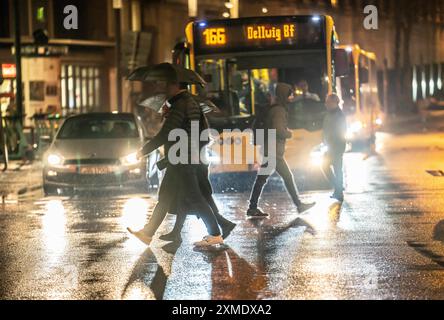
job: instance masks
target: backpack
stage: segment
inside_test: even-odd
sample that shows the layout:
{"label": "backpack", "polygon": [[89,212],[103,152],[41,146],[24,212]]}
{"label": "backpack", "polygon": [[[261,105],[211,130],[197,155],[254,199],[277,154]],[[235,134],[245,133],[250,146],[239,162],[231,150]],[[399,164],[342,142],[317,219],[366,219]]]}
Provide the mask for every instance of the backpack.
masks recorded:
{"label": "backpack", "polygon": [[271,109],[278,106],[280,106],[276,104],[274,104],[270,106],[270,107],[262,109],[258,109],[254,120],[253,121],[252,125],[253,135],[253,144],[256,145],[260,145],[259,140],[258,142],[257,134],[258,130],[264,130],[265,136],[265,141],[263,141],[264,142],[266,143],[267,136],[266,131],[268,128],[267,120],[268,120]]}

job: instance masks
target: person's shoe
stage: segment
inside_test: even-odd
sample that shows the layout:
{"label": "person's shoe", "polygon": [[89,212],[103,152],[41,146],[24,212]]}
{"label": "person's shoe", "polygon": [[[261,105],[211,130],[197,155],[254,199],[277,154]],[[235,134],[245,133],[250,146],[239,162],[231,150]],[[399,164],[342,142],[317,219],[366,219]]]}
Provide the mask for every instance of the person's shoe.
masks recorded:
{"label": "person's shoe", "polygon": [[182,238],[181,235],[175,232],[170,232],[170,233],[163,235],[160,236],[159,239],[164,241],[173,242],[182,242]]}
{"label": "person's shoe", "polygon": [[298,212],[301,214],[307,211],[315,206],[316,204],[315,202],[311,203],[302,203],[302,202],[298,204],[297,207]]}
{"label": "person's shoe", "polygon": [[222,237],[224,240],[227,239],[233,230],[237,225],[234,223],[230,221],[227,222],[227,223],[222,226],[221,225],[222,233]]}
{"label": "person's shoe", "polygon": [[256,219],[265,218],[269,217],[269,214],[262,212],[260,209],[256,208],[252,209],[250,207],[247,212],[247,217],[249,218]]}
{"label": "person's shoe", "polygon": [[331,197],[331,198],[336,200],[340,202],[344,202],[344,194],[342,193],[336,193],[336,192],[332,194]]}
{"label": "person's shoe", "polygon": [[144,230],[136,231],[132,230],[131,228],[127,228],[128,231],[137,238],[145,244],[149,246],[152,240],[152,237],[146,235],[143,231]]}
{"label": "person's shoe", "polygon": [[213,236],[209,235],[207,236],[205,236],[202,241],[201,241],[194,243],[194,246],[198,248],[201,248],[213,246],[220,245],[224,244],[224,241],[221,235],[217,236]]}

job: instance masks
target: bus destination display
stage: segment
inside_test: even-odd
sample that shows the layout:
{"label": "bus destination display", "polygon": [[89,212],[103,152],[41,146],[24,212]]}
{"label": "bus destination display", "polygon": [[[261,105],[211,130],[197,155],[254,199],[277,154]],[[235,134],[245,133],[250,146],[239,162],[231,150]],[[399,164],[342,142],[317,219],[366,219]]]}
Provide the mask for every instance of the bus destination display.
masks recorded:
{"label": "bus destination display", "polygon": [[236,20],[224,20],[208,22],[196,22],[194,34],[196,54],[203,54],[237,52],[248,50],[252,51],[256,49],[260,50],[293,49],[321,49],[324,40],[323,33],[323,24],[321,19],[317,20],[307,17],[284,17],[282,18],[254,19],[248,18]]}

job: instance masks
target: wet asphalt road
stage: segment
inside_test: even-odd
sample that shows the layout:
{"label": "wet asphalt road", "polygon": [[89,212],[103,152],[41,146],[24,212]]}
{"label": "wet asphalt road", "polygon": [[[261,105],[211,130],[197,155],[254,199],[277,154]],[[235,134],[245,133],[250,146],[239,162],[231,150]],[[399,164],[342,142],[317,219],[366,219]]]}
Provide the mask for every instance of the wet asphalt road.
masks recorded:
{"label": "wet asphalt road", "polygon": [[[40,189],[31,190],[20,196],[6,195],[0,211],[0,299],[378,299],[444,299],[444,225],[438,225],[444,218],[444,178],[432,171],[444,170],[444,132],[421,132],[412,134],[380,134],[378,138],[377,155],[368,158],[362,153],[347,154],[345,163],[347,189],[345,202],[342,207],[332,201],[326,191],[305,193],[303,198],[317,201],[316,207],[306,214],[298,215],[284,193],[266,193],[261,207],[271,214],[271,219],[260,222],[245,220],[247,193],[215,195],[222,212],[239,225],[226,243],[229,249],[202,253],[193,250],[192,243],[205,235],[203,224],[194,217],[188,218],[183,234],[184,241],[180,247],[155,239],[150,249],[126,233],[126,227],[141,228],[155,204],[155,195],[78,195],[71,198],[56,197],[44,198]],[[170,230],[175,217],[169,217],[157,234]],[[26,176],[29,186],[40,184],[39,175]],[[11,182],[0,179],[2,186]]]}

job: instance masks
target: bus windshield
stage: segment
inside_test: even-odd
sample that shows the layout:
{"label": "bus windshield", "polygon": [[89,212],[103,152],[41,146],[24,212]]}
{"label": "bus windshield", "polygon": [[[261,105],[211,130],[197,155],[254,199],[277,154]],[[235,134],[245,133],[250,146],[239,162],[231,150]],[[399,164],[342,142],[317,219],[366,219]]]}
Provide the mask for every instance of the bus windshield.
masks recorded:
{"label": "bus windshield", "polygon": [[[245,67],[243,62],[233,58],[231,59],[203,59],[198,62],[197,67],[197,71],[204,76],[208,83],[203,94],[219,107],[224,115],[229,116],[247,116],[259,113],[275,101],[275,87],[278,82],[284,82],[293,86],[296,95],[302,95],[303,93],[299,87],[301,83],[306,83],[307,89],[314,97],[324,97],[326,91],[322,69],[319,65],[315,68],[291,68],[291,66],[286,68],[278,68],[260,64],[251,68]],[[255,60],[252,56],[250,60]],[[318,101],[323,99],[318,98]]]}

